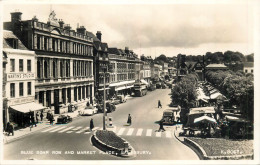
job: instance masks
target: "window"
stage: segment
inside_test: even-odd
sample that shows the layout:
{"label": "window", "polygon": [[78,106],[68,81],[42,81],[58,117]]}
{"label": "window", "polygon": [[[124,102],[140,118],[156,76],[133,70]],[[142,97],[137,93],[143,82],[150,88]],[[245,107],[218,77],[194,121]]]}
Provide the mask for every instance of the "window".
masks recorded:
{"label": "window", "polygon": [[10,86],[10,96],[11,98],[15,97],[15,83],[11,83]]}
{"label": "window", "polygon": [[15,59],[10,59],[10,72],[15,72]]}
{"label": "window", "polygon": [[23,83],[19,83],[19,96],[23,96]]}
{"label": "window", "polygon": [[251,73],[253,73],[253,69],[251,69]]}
{"label": "window", "polygon": [[41,78],[41,64],[39,60],[37,62],[37,77],[40,78]]}
{"label": "window", "polygon": [[31,60],[27,60],[27,72],[31,72]]}
{"label": "window", "polygon": [[245,73],[247,73],[248,72],[246,68]]}
{"label": "window", "polygon": [[22,72],[23,72],[23,59],[19,59],[19,71]]}
{"label": "window", "polygon": [[28,95],[31,95],[31,82],[29,82],[28,81],[27,86]]}
{"label": "window", "polygon": [[53,69],[52,67],[53,71],[52,69],[53,75],[53,77],[56,78],[56,63],[57,62],[53,61]]}
{"label": "window", "polygon": [[10,46],[14,49],[18,49],[18,39],[12,38],[8,38],[10,39],[6,39],[7,42],[9,46]]}
{"label": "window", "polygon": [[47,69],[48,65],[46,59],[44,62],[44,78],[47,78],[48,76],[48,67]]}

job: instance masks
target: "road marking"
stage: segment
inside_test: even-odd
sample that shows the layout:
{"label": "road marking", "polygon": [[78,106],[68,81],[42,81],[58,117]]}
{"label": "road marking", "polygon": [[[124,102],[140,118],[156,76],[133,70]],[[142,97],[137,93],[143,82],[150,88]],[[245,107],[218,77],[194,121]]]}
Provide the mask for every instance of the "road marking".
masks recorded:
{"label": "road marking", "polygon": [[152,129],[147,129],[146,136],[151,136],[152,134]]}
{"label": "road marking", "polygon": [[94,127],[92,130],[92,131],[100,129],[100,127]]}
{"label": "road marking", "polygon": [[75,132],[76,133],[82,133],[84,131],[88,130],[89,128],[90,127],[86,127],[84,128],[79,131]]}
{"label": "road marking", "polygon": [[161,137],[161,132],[156,132],[156,137]]}
{"label": "road marking", "polygon": [[127,136],[131,136],[134,130],[134,128],[130,128],[128,132],[127,131]]}
{"label": "road marking", "polygon": [[171,137],[171,132],[170,131],[166,131],[166,136],[167,138],[171,138],[172,136]]}
{"label": "road marking", "polygon": [[118,135],[122,135],[125,129],[126,128],[121,128],[118,133]]}
{"label": "road marking", "polygon": [[83,134],[90,134],[92,132],[86,132]]}
{"label": "road marking", "polygon": [[74,130],[78,130],[83,127],[77,127],[73,129],[72,130],[76,131]]}
{"label": "road marking", "polygon": [[68,128],[67,128],[61,131],[58,132],[61,133],[73,128],[75,127],[73,126]]}
{"label": "road marking", "polygon": [[143,129],[138,129],[136,136],[141,136],[142,134]]}
{"label": "road marking", "polygon": [[66,128],[66,126],[62,126],[64,127],[60,127],[49,132],[55,132],[62,129]]}
{"label": "road marking", "polygon": [[47,129],[41,132],[46,132],[57,128],[58,127],[54,126],[51,128]]}
{"label": "road marking", "polygon": [[65,132],[68,133],[72,133],[74,131],[67,131],[69,132]]}

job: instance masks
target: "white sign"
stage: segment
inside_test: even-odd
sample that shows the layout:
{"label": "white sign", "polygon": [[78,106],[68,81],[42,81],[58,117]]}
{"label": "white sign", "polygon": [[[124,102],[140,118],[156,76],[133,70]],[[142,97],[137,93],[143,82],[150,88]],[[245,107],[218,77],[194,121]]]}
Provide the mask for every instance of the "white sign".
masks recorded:
{"label": "white sign", "polygon": [[7,74],[7,81],[14,80],[19,80],[34,79],[35,78],[35,74],[33,73],[9,73],[11,74]]}

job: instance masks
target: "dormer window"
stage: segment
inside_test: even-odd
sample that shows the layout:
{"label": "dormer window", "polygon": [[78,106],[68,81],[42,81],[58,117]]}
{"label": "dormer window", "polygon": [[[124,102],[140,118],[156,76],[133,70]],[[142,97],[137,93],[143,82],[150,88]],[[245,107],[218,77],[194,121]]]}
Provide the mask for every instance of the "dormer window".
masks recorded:
{"label": "dormer window", "polygon": [[9,45],[10,46],[14,49],[18,49],[18,39],[14,38],[8,38],[10,39],[6,39],[6,40]]}

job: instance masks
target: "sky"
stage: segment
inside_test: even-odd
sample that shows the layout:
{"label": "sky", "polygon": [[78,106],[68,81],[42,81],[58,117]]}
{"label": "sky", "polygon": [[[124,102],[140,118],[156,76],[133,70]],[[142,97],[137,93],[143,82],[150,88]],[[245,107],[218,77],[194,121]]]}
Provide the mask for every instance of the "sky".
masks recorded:
{"label": "sky", "polygon": [[228,50],[234,51],[238,51],[246,55],[254,52],[254,16],[252,4],[230,3],[208,4],[203,4],[112,4],[7,4],[3,5],[3,21],[11,21],[10,13],[18,10],[22,13],[22,20],[26,20],[31,19],[34,15],[38,18],[40,22],[47,22],[51,10],[55,10],[56,18],[61,19],[67,24],[71,25],[73,29],[77,29],[77,25],[84,27],[95,34],[98,30],[102,32],[102,42],[107,42],[109,47],[115,47],[123,49],[127,46],[132,50],[139,55],[143,54],[147,56],[155,57],[164,54],[169,57],[176,56],[180,53],[190,55],[202,55],[208,52],[214,52],[219,51],[224,52]]}

